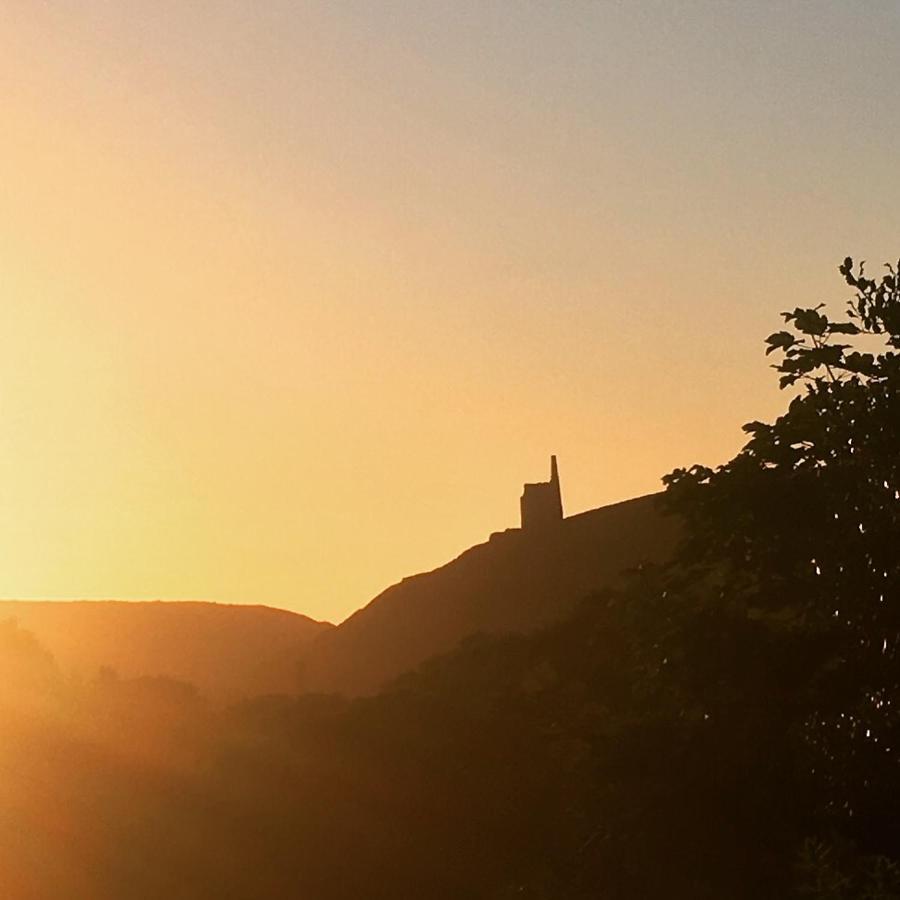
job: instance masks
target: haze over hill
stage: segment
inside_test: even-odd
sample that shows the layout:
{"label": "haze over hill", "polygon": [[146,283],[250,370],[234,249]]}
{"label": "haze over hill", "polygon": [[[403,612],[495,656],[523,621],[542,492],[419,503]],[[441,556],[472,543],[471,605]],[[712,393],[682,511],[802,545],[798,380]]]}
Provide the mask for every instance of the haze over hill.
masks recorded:
{"label": "haze over hill", "polygon": [[121,677],[162,676],[190,682],[203,692],[224,699],[268,693],[290,693],[297,688],[297,659],[304,644],[332,626],[298,614],[264,606],[242,606],[200,602],[48,601],[0,601],[0,620],[15,618],[22,627],[34,633],[53,655],[63,673],[90,679],[103,667],[111,668]]}

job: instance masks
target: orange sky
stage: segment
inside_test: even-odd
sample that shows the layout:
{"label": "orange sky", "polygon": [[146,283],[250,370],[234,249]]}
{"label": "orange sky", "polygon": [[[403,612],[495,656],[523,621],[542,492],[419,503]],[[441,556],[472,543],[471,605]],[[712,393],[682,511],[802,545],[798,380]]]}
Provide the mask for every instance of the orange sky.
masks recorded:
{"label": "orange sky", "polygon": [[[573,512],[653,490],[676,465],[723,462],[740,446],[742,421],[773,416],[782,405],[760,343],[784,307],[844,297],[835,267],[847,252],[879,262],[899,255],[896,78],[900,14],[894,3],[872,3],[862,19],[849,4],[591,3],[296,3],[9,0],[0,12],[0,200],[0,597],[157,597],[269,603],[338,621],[394,580],[445,561],[493,531],[516,524],[521,482],[545,477],[549,452],[559,454],[566,511]],[[881,64],[860,66],[861,47],[878,44]]]}

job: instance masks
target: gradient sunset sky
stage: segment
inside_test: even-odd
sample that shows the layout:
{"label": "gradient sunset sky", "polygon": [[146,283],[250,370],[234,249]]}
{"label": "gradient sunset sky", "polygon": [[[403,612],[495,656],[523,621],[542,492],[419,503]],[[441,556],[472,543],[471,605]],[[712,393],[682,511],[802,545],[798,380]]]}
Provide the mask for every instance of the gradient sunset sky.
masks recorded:
{"label": "gradient sunset sky", "polygon": [[189,598],[268,603],[337,621],[403,575],[434,567],[517,520],[521,483],[546,478],[549,453],[558,453],[567,513],[658,490],[660,476],[680,464],[724,462],[742,444],[741,423],[775,415],[784,405],[761,345],[783,309],[846,296],[835,267],[847,253],[877,264],[900,255],[900,5],[895,2],[318,2],[163,0],[4,0],[0,6],[0,596],[23,598]]}

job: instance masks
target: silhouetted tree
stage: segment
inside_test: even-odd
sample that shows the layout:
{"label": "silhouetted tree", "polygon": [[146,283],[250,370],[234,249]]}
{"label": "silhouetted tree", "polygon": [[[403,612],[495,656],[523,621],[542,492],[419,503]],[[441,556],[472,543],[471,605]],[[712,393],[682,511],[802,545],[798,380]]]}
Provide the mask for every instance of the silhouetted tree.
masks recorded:
{"label": "silhouetted tree", "polygon": [[[807,811],[820,828],[831,828],[857,844],[860,853],[898,857],[896,817],[900,802],[900,475],[900,289],[895,266],[875,281],[847,257],[839,269],[854,293],[844,315],[831,319],[822,305],[783,313],[787,328],[767,337],[768,353],[777,352],[781,388],[802,387],[776,422],[745,425],[751,439],[734,459],[715,470],[698,465],[666,477],[670,505],[687,519],[689,537],[669,586],[665,613],[675,624],[663,654],[691,651],[681,665],[705,716],[727,715],[722,702],[750,671],[765,682],[778,673],[771,691],[744,691],[744,700],[754,697],[783,712],[767,715],[770,723],[780,717],[794,754],[787,756],[809,788],[813,803]],[[749,659],[734,656],[733,632],[729,638],[725,624],[747,635],[754,633]],[[696,645],[702,622],[716,622],[704,647]]]}

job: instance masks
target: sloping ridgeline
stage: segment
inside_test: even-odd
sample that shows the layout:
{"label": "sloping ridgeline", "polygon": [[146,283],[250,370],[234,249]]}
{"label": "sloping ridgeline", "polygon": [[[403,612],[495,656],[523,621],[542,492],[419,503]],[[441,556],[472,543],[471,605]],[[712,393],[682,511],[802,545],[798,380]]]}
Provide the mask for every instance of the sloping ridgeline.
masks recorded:
{"label": "sloping ridgeline", "polygon": [[476,633],[526,633],[565,617],[589,593],[618,584],[624,572],[644,562],[659,562],[670,558],[679,535],[678,522],[661,511],[657,495],[648,495],[565,518],[553,527],[534,530],[513,529],[493,534],[488,542],[474,546],[453,561],[433,571],[409,577],[384,591],[341,625],[322,634],[303,648],[300,686],[303,691],[362,695],[374,693],[398,676],[434,656],[452,650],[464,637]]}

